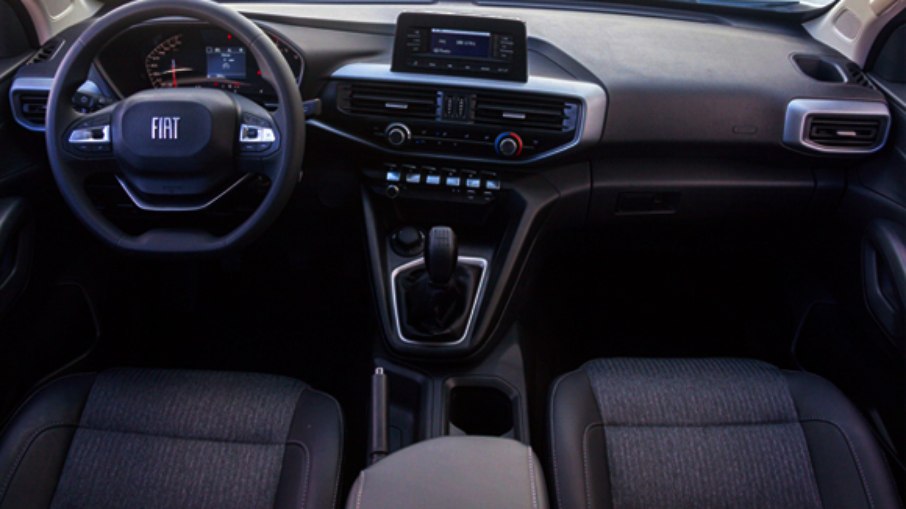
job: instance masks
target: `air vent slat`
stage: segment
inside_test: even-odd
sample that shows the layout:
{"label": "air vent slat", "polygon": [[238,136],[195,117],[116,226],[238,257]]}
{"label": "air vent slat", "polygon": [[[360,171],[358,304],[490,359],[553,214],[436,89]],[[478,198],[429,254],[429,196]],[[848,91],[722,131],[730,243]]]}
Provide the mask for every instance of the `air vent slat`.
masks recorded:
{"label": "air vent slat", "polygon": [[340,108],[348,113],[365,115],[390,116],[397,118],[435,118],[438,109],[437,92],[434,88],[405,85],[374,83],[350,83],[342,86],[340,90]]}
{"label": "air vent slat", "polygon": [[809,119],[807,130],[808,140],[816,144],[829,147],[873,147],[881,143],[883,124],[882,119],[872,118],[815,116]]}
{"label": "air vent slat", "polygon": [[475,122],[480,123],[495,124],[505,126],[522,127],[546,130],[565,131],[574,127],[577,108],[576,104],[564,99],[546,96],[523,94],[505,94],[482,92],[477,94],[475,113]]}
{"label": "air vent slat", "polygon": [[20,117],[31,124],[43,126],[45,122],[48,95],[46,93],[24,92],[16,96],[17,105]]}

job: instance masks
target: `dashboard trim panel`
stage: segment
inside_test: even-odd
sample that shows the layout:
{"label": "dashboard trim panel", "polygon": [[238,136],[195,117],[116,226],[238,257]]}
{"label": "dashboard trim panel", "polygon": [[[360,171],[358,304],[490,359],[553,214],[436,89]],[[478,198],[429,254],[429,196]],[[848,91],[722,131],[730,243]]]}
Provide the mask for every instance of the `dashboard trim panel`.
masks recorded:
{"label": "dashboard trim panel", "polygon": [[582,104],[575,136],[571,142],[524,159],[506,160],[426,152],[395,150],[375,143],[319,120],[309,120],[308,124],[385,153],[400,156],[418,157],[511,165],[521,165],[546,159],[578,147],[592,146],[598,144],[603,132],[607,106],[607,94],[602,87],[594,83],[533,76],[526,82],[509,82],[479,78],[455,77],[391,71],[390,64],[370,63],[353,63],[342,67],[332,74],[330,79],[343,80],[377,81],[449,87],[453,78],[456,88],[470,88],[523,93],[555,94],[579,100]]}

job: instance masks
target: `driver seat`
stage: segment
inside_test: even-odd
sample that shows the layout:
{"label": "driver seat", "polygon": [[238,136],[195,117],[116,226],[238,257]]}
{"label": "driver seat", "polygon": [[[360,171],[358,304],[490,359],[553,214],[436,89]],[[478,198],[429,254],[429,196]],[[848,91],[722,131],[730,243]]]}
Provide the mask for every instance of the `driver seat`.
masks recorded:
{"label": "driver seat", "polygon": [[72,375],[56,380],[29,397],[0,436],[0,508],[217,508],[224,509],[281,508],[333,508],[336,504],[342,445],[343,418],[336,400],[294,379],[264,374],[144,369],[114,369],[95,374]]}

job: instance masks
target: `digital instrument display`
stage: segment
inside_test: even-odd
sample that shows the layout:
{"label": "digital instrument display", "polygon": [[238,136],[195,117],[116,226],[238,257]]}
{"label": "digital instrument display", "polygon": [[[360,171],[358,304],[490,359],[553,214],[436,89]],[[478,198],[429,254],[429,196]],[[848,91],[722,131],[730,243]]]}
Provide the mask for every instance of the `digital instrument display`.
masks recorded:
{"label": "digital instrument display", "polygon": [[455,57],[475,58],[484,59],[490,58],[491,38],[492,34],[488,32],[479,32],[437,28],[431,28],[431,36],[430,51],[432,55]]}
{"label": "digital instrument display", "polygon": [[242,80],[246,79],[246,52],[244,47],[238,46],[228,47],[206,46],[206,72],[207,78],[221,78],[238,80]]}

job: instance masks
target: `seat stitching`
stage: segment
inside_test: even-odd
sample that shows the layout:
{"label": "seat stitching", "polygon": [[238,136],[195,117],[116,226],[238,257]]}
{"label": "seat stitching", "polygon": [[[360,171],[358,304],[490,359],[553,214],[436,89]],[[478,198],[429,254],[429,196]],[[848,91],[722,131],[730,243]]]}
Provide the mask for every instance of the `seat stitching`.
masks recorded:
{"label": "seat stitching", "polygon": [[4,500],[8,486],[34,442],[40,435],[55,428],[60,428],[71,427],[78,428],[77,424],[72,423],[65,421],[58,421],[46,425],[33,432],[22,449],[17,455],[10,470],[4,478],[3,483],[0,487],[0,501]]}
{"label": "seat stitching", "polygon": [[530,482],[530,486],[532,501],[532,505],[533,509],[537,509],[538,505],[537,492],[535,482],[535,477],[533,461],[533,456],[532,451],[530,447],[526,447],[528,459],[528,466]]}
{"label": "seat stitching", "polygon": [[669,423],[657,424],[647,424],[641,423],[637,424],[629,423],[600,423],[606,427],[625,428],[709,428],[742,427],[775,426],[796,424],[802,421],[763,421],[761,422],[738,422],[716,423],[692,424],[679,423],[673,424]]}
{"label": "seat stitching", "polygon": [[555,381],[553,388],[549,406],[549,423],[551,431],[551,451],[553,462],[553,473],[557,505],[558,509],[563,509],[561,497],[561,487],[560,489],[558,462],[556,443],[556,423],[554,417],[554,406],[556,399],[558,390],[564,377],[562,376]]}
{"label": "seat stitching", "polygon": [[362,497],[364,489],[366,473],[365,471],[362,471],[361,476],[361,481],[358,492],[356,500],[356,509],[361,509],[361,505]]}
{"label": "seat stitching", "polygon": [[599,422],[597,423],[592,423],[587,426],[583,434],[582,440],[583,442],[582,446],[583,464],[583,475],[586,504],[586,508],[591,509],[591,499],[590,488],[591,482],[590,475],[590,471],[588,467],[587,440],[589,430],[594,427],[603,427],[603,423]]}
{"label": "seat stitching", "polygon": [[307,498],[309,490],[309,483],[311,468],[311,454],[309,449],[305,443],[300,441],[288,441],[286,445],[301,447],[304,451],[306,459],[305,464],[305,476],[303,482],[303,490],[301,500],[301,508],[305,508],[307,505]]}
{"label": "seat stitching", "polygon": [[253,441],[212,438],[208,437],[180,436],[171,434],[147,432],[143,431],[110,429],[101,427],[78,425],[81,430],[102,432],[109,433],[138,435],[142,436],[178,440],[221,443],[239,445],[264,446],[284,446],[286,441],[276,442],[261,442]]}
{"label": "seat stitching", "polygon": [[875,505],[870,490],[868,486],[860,460],[846,432],[838,425],[834,422],[824,419],[810,418],[799,421],[800,423],[811,422],[816,422],[829,424],[838,430],[843,437],[846,443],[852,457],[856,465],[860,478],[861,483],[870,507],[874,509]]}
{"label": "seat stitching", "polygon": [[338,444],[339,453],[335,473],[335,480],[332,501],[332,509],[336,509],[337,505],[337,500],[339,492],[342,462],[343,462],[344,426],[342,409],[338,401],[332,397],[326,396],[331,400],[332,400],[337,410]]}

